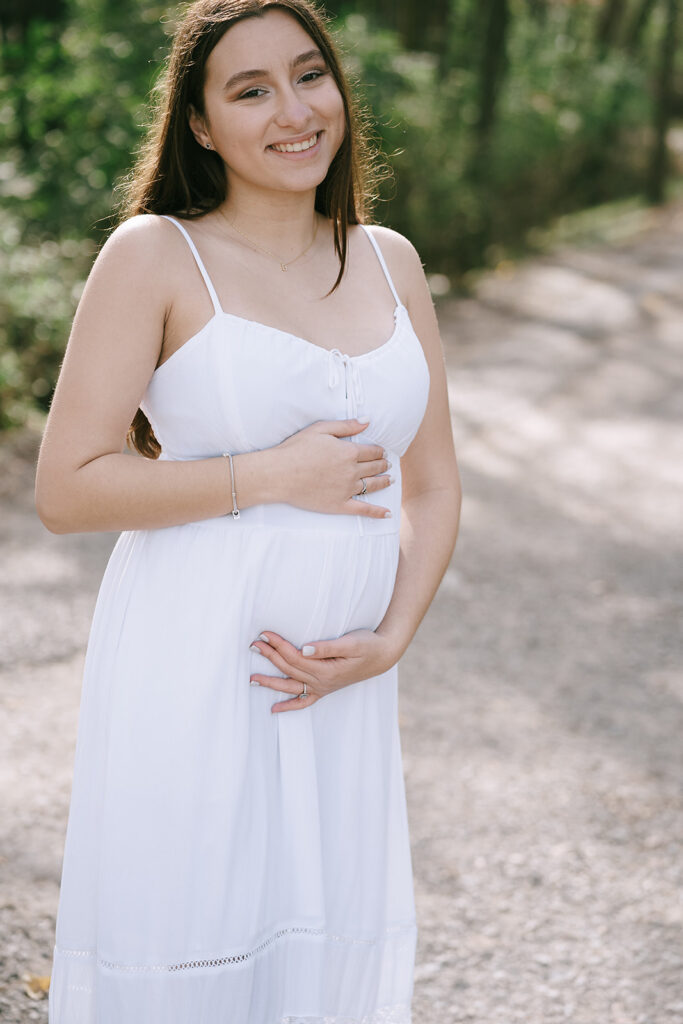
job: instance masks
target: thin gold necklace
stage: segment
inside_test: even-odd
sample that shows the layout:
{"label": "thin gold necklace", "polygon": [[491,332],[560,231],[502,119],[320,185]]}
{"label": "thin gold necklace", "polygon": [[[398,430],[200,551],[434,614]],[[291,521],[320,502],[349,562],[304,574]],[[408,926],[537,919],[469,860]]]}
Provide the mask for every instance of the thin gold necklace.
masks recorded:
{"label": "thin gold necklace", "polygon": [[256,249],[264,254],[268,255],[278,262],[282,271],[287,271],[288,267],[307,253],[312,246],[317,236],[318,224],[317,216],[312,240],[306,247],[306,248],[295,257],[286,263],[282,262],[279,257],[267,249],[259,245],[252,239],[241,231],[227,216],[221,208],[219,211],[229,225]]}

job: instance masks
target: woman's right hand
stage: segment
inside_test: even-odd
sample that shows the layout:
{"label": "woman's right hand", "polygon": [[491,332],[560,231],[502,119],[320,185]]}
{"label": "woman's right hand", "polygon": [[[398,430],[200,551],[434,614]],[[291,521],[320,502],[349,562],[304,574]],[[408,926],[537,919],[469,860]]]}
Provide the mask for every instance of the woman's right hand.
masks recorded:
{"label": "woman's right hand", "polygon": [[286,502],[296,507],[325,513],[354,514],[383,519],[389,511],[386,506],[356,500],[365,480],[368,495],[388,487],[393,481],[387,472],[391,464],[385,459],[382,445],[354,443],[345,439],[366,429],[368,424],[355,419],[316,421],[292,435],[275,447],[274,451],[279,452],[278,468],[282,475],[282,488]]}

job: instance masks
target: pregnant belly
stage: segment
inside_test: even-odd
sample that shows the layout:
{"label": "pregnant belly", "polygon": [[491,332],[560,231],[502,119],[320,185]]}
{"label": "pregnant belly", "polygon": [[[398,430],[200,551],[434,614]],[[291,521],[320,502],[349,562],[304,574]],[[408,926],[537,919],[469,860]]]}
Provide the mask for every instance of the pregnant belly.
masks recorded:
{"label": "pregnant belly", "polygon": [[356,629],[375,629],[382,621],[393,592],[399,554],[399,533],[361,534],[351,531],[298,530],[257,527],[244,530],[230,520],[211,520],[163,529],[122,533],[116,545],[101,588],[100,603],[126,603],[126,633],[136,635],[135,643],[146,649],[147,656],[163,649],[167,657],[211,659],[212,650],[224,665],[236,648],[246,646],[264,630],[274,631],[297,646],[312,640],[332,639]]}
{"label": "pregnant belly", "polygon": [[275,630],[298,646],[309,640],[331,639],[356,629],[375,629],[382,620],[392,596],[398,562],[398,534],[366,535],[292,532],[262,537],[252,568],[245,569],[258,575],[249,617],[258,634],[263,629]]}

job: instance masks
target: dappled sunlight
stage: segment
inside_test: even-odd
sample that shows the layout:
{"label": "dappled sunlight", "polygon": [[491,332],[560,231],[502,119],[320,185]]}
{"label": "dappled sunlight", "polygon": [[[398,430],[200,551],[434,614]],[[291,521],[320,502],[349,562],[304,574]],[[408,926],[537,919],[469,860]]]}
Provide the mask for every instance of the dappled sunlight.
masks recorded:
{"label": "dappled sunlight", "polygon": [[529,263],[511,275],[490,275],[481,281],[477,291],[479,300],[522,317],[535,318],[569,327],[579,332],[601,332],[632,327],[638,320],[638,311],[635,302],[618,288],[602,281],[593,279],[568,267],[540,265]]}
{"label": "dappled sunlight", "polygon": [[[532,260],[513,273],[487,274],[478,284],[475,298],[453,306],[455,338],[449,350],[454,364],[448,386],[461,465],[493,478],[514,481],[568,518],[587,523],[600,523],[622,539],[660,541],[678,528],[683,517],[683,435],[674,423],[681,412],[683,385],[683,307],[670,296],[683,282],[683,252],[664,247],[669,261],[665,268],[654,267],[648,239],[615,251],[589,252],[579,272]],[[485,349],[478,344],[484,320],[489,341]],[[655,276],[667,293],[654,292]],[[596,279],[614,277],[618,284]]]}

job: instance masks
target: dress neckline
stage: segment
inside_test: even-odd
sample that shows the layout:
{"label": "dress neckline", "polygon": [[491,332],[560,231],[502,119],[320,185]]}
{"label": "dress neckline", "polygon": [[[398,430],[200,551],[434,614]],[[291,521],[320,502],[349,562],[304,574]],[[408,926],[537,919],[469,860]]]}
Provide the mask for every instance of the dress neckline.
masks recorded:
{"label": "dress neckline", "polygon": [[295,334],[273,326],[220,309],[216,310],[211,318],[193,335],[178,348],[154,370],[153,377],[170,363],[174,362],[185,349],[194,347],[218,319],[223,318],[287,338],[328,358],[335,353],[352,362],[358,362],[375,356],[392,346],[398,336],[401,316],[405,315],[412,333],[415,334],[407,308],[399,301],[394,308],[394,328],[389,338],[384,342],[365,352],[354,355],[346,354],[335,348],[330,349]]}

